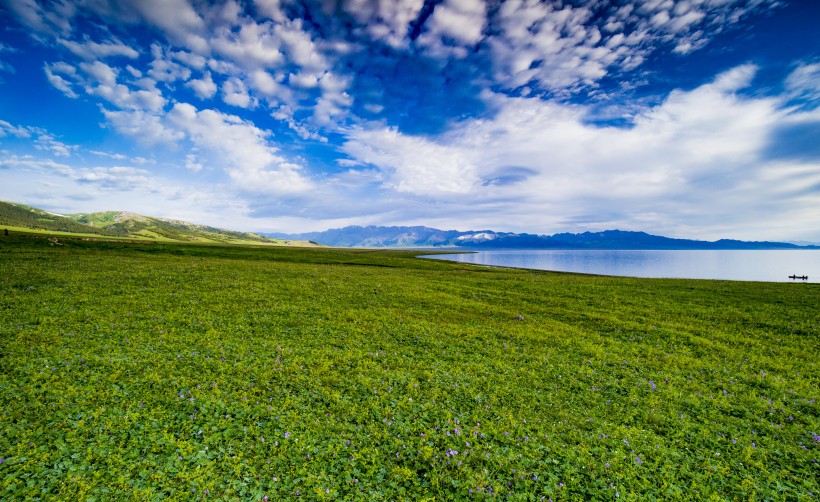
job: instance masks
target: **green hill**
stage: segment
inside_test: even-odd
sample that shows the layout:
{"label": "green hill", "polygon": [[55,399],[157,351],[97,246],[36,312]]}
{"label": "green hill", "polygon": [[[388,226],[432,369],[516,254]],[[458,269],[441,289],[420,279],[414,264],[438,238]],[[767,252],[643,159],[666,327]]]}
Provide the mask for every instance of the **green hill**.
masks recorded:
{"label": "green hill", "polygon": [[79,222],[67,217],[22,204],[0,201],[0,225],[39,230],[88,234],[117,237],[124,237],[128,234],[112,229],[95,227]]}
{"label": "green hill", "polygon": [[232,244],[312,245],[305,242],[264,237],[250,232],[241,232],[194,224],[178,220],[146,216],[130,212],[114,211],[60,215],[18,203],[0,202],[0,225],[36,230],[52,231],[157,241]]}

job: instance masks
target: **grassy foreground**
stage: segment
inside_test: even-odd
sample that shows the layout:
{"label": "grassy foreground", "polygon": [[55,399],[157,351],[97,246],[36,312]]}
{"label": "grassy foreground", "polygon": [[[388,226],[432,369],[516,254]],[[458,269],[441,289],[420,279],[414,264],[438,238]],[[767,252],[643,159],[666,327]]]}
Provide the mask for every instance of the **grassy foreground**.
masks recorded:
{"label": "grassy foreground", "polygon": [[712,499],[812,500],[820,493],[820,289],[817,285],[613,278],[477,267],[413,258],[413,252],[231,247],[103,242],[61,239],[58,246],[42,237],[11,236],[0,241],[0,499],[125,500],[179,499],[280,500],[285,498],[394,500],[445,499],[595,500]]}

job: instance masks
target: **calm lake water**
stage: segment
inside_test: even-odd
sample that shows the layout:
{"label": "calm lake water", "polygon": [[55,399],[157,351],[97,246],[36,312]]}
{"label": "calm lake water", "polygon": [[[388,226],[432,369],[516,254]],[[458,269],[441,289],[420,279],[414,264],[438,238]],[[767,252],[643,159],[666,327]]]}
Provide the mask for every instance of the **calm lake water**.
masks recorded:
{"label": "calm lake water", "polygon": [[498,251],[481,251],[477,253],[424,256],[430,258],[477,264],[604,275],[656,278],[681,278],[781,282],[805,282],[788,279],[790,275],[808,276],[808,282],[820,282],[820,250],[599,250],[502,250]]}

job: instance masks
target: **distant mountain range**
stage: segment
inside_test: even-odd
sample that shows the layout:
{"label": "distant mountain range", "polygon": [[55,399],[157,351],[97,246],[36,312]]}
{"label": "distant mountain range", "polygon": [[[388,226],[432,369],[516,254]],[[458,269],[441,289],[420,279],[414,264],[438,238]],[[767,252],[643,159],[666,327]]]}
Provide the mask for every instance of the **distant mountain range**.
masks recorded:
{"label": "distant mountain range", "polygon": [[713,241],[678,239],[652,235],[642,232],[611,230],[601,232],[561,233],[552,235],[500,232],[490,230],[472,231],[441,230],[422,226],[409,227],[405,226],[351,226],[319,232],[297,234],[240,232],[164,218],[145,216],[129,212],[115,211],[61,215],[23,204],[0,201],[0,225],[34,230],[64,232],[104,237],[141,239],[154,241],[311,246],[317,244],[336,247],[385,248],[511,249],[569,249],[680,250],[809,249],[820,249],[816,244],[803,246],[781,242],[754,242],[724,239]]}
{"label": "distant mountain range", "polygon": [[0,201],[0,226],[7,226],[43,231],[64,232],[111,238],[127,238],[163,242],[189,242],[231,244],[307,245],[313,245],[305,242],[271,238],[248,232],[241,232],[194,224],[178,220],[146,216],[129,212],[115,211],[61,215],[22,204]]}
{"label": "distant mountain range", "polygon": [[298,234],[269,233],[261,235],[283,239],[307,240],[334,247],[374,247],[496,249],[565,249],[684,250],[807,249],[820,249],[820,246],[802,246],[780,242],[754,242],[725,239],[710,241],[679,239],[651,235],[644,232],[609,230],[600,232],[562,233],[551,235],[499,232],[489,230],[473,231],[442,230],[420,226],[409,227],[349,226],[340,229]]}

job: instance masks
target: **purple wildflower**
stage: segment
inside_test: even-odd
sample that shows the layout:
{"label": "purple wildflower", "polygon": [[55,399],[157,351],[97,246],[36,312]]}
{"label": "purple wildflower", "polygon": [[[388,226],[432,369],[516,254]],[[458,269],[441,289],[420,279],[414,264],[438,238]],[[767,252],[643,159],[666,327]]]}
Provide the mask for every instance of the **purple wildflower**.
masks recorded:
{"label": "purple wildflower", "polygon": [[649,382],[648,382],[650,386],[653,391],[656,390],[656,385],[653,380],[649,380]]}
{"label": "purple wildflower", "polygon": [[289,438],[291,433],[289,432],[285,432],[284,436],[286,439]]}
{"label": "purple wildflower", "polygon": [[820,435],[814,435],[813,434],[812,439],[818,442],[820,442]]}

